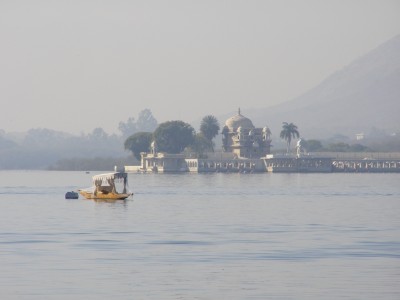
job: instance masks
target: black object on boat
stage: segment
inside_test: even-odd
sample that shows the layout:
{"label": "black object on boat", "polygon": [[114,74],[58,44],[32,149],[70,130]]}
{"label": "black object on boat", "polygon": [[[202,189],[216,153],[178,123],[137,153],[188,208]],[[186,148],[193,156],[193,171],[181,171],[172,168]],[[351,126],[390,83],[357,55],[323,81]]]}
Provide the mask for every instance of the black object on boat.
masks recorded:
{"label": "black object on boat", "polygon": [[79,198],[79,194],[77,192],[71,191],[72,192],[67,192],[65,195],[65,199],[77,199]]}

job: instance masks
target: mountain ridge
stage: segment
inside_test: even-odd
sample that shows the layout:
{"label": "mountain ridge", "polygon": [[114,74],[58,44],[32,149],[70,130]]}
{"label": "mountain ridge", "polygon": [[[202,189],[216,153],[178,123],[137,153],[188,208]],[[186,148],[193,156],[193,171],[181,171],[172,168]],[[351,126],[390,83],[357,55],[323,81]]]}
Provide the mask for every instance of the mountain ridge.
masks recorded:
{"label": "mountain ridge", "polygon": [[319,138],[337,134],[342,134],[352,136],[360,132],[367,132],[373,128],[377,128],[389,131],[400,131],[400,34],[399,34],[357,59],[340,70],[333,73],[327,77],[316,86],[298,97],[275,106],[253,110],[248,112],[255,124],[268,124],[275,136],[279,135],[282,122],[293,122],[298,126],[301,134],[307,138]]}

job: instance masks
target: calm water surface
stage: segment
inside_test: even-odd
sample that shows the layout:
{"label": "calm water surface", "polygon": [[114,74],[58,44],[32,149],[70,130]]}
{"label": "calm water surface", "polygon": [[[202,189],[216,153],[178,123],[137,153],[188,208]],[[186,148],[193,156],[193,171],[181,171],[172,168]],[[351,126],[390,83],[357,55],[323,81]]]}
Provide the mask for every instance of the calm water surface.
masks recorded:
{"label": "calm water surface", "polygon": [[129,174],[130,186],[135,193],[133,199],[111,203],[88,200],[65,200],[64,195],[67,191],[89,186],[94,172],[0,171],[0,299],[259,299],[400,299],[400,174],[235,174],[181,175]]}

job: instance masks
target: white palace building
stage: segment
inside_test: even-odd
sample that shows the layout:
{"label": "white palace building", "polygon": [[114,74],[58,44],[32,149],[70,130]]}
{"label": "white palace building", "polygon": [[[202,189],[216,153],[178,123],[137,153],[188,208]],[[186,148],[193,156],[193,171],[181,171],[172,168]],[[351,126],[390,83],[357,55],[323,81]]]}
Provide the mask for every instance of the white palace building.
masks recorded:
{"label": "white palace building", "polygon": [[260,158],[265,156],[270,153],[271,143],[271,132],[268,127],[260,128],[255,128],[251,120],[242,115],[239,108],[238,114],[226,120],[225,125],[222,129],[222,139],[224,152],[233,154],[235,158],[242,159]]}
{"label": "white palace building", "polygon": [[150,153],[145,152],[141,153],[141,166],[125,166],[125,172],[156,172],[160,173],[177,172],[193,172],[197,173],[216,172],[235,172],[242,173],[265,172],[332,172],[335,168],[331,157],[317,157],[306,154],[302,154],[299,148],[297,155],[284,154],[280,155],[271,155],[271,132],[268,127],[256,128],[250,119],[242,115],[239,108],[237,115],[231,117],[227,119],[222,129],[222,151],[213,153],[207,153],[207,158],[193,158],[184,154],[171,154],[158,152],[154,143]]}

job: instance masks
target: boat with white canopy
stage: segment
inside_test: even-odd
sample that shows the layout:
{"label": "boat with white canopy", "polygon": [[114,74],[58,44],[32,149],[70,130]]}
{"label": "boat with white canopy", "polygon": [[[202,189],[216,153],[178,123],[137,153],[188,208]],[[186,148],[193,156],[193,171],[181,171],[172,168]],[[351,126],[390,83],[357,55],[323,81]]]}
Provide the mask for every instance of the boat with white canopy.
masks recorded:
{"label": "boat with white canopy", "polygon": [[134,194],[129,191],[128,186],[128,174],[124,172],[115,172],[113,173],[108,173],[96,175],[92,177],[93,185],[91,188],[78,190],[81,195],[88,199],[96,199],[123,200]]}

